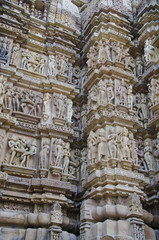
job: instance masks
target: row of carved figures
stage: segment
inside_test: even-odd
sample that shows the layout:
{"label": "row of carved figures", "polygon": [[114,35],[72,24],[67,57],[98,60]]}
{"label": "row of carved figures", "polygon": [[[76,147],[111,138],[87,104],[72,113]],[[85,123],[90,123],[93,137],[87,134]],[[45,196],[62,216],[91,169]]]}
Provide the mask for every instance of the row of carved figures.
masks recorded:
{"label": "row of carved figures", "polygon": [[152,79],[148,85],[148,94],[142,93],[133,93],[133,89],[131,85],[124,81],[116,81],[111,80],[100,80],[98,84],[93,86],[88,93],[88,99],[87,104],[83,104],[81,109],[78,105],[74,107],[72,120],[73,122],[73,126],[78,129],[85,128],[87,125],[88,119],[87,117],[90,111],[96,111],[99,106],[106,106],[113,105],[113,108],[118,105],[122,105],[134,111],[139,120],[144,122],[149,119],[153,117],[153,111],[151,108],[155,105],[159,103],[159,81],[156,79]]}
{"label": "row of carved figures", "polygon": [[[150,139],[146,139],[144,142],[140,139],[139,141],[138,139],[137,145],[138,153],[139,163],[142,169],[145,170],[149,169],[149,170],[153,169],[158,169],[159,165],[159,131],[155,140]],[[156,167],[157,165],[157,168]]]}
{"label": "row of carved figures", "polygon": [[42,109],[42,105],[43,99],[42,101],[42,96],[38,94],[36,94],[32,91],[27,89],[23,89],[15,87],[13,89],[11,86],[7,85],[5,89],[5,92],[3,98],[3,103],[4,108],[12,109],[14,111],[18,112],[22,112],[29,115],[40,116],[41,116]]}
{"label": "row of carved figures", "polygon": [[[27,49],[21,49],[19,44],[17,43],[18,44],[14,44],[12,52],[11,62],[10,63],[18,66],[19,60],[20,59],[21,59],[21,63],[20,67],[29,71],[36,72],[40,74],[45,74],[47,69],[48,69],[47,74],[55,77],[59,74],[63,76],[68,77],[68,82],[77,86],[80,87],[80,82],[81,77],[85,79],[86,70],[81,70],[79,66],[73,66],[71,62],[69,62],[69,58],[64,55],[59,55],[61,54],[55,55],[49,55],[48,60],[47,59],[44,55],[38,54]],[[47,65],[49,67],[46,69]]]}
{"label": "row of carved figures", "polygon": [[[50,146],[50,141],[44,139],[42,145],[39,155],[39,169],[46,169],[54,167],[61,168],[64,174],[69,174],[71,178],[77,176],[77,172],[80,171],[80,175],[78,172],[78,177],[81,176],[81,179],[83,179],[87,176],[88,172],[87,166],[92,165],[99,162],[109,160],[117,160],[117,162],[123,160],[132,162],[133,164],[140,165],[140,169],[147,170],[153,170],[159,167],[159,131],[155,140],[147,139],[143,142],[141,139],[135,140],[132,132],[125,127],[115,126],[117,127],[108,126],[107,125],[105,129],[101,128],[95,132],[91,131],[87,141],[88,147],[81,150],[77,149],[70,149],[70,143],[66,142],[59,138],[53,138]],[[12,165],[15,165],[23,167],[33,167],[33,156],[38,152],[37,141],[32,141],[22,136],[18,137],[13,135],[9,137],[8,142],[8,150],[7,154],[5,158],[5,163]]]}
{"label": "row of carved figures", "polygon": [[22,112],[28,115],[32,115],[40,117],[43,115],[43,121],[47,121],[50,115],[51,109],[51,101],[53,101],[52,106],[53,104],[53,117],[59,118],[65,120],[70,123],[72,118],[73,112],[73,104],[72,100],[68,98],[64,95],[63,94],[55,93],[54,92],[53,97],[48,93],[44,94],[43,98],[42,95],[38,94],[31,90],[19,88],[17,87],[10,87],[12,86],[6,84],[6,79],[5,81],[2,75],[0,78],[0,105],[4,108],[9,109],[16,112]]}
{"label": "row of carved figures", "polygon": [[[142,76],[144,69],[144,61],[147,64],[152,61],[155,62],[159,60],[159,49],[158,49],[152,45],[153,41],[152,39],[148,39],[145,41],[144,54],[144,60],[138,55],[135,60],[130,56],[129,52],[129,48],[125,47],[122,43],[118,42],[111,42],[107,39],[103,39],[98,42],[97,46],[92,46],[89,51],[87,55],[88,60],[87,62],[88,68],[96,68],[96,65],[101,63],[103,64],[107,61],[119,62],[125,64],[125,68],[131,70],[138,77]],[[46,70],[46,59],[43,55],[30,51],[27,49],[21,49],[19,44],[17,43],[13,45],[11,63],[16,65],[19,61],[19,58],[21,58],[21,67],[27,70],[39,73],[44,74]],[[50,54],[48,64],[48,74],[55,76],[59,74],[66,76],[72,74],[72,66],[68,62],[68,57],[60,54],[55,56]],[[0,37],[0,58],[8,59],[12,45],[12,41],[6,37]]]}
{"label": "row of carved figures", "polygon": [[99,161],[104,160],[111,159],[130,160],[134,161],[135,164],[138,164],[137,149],[135,143],[134,137],[132,132],[128,131],[129,130],[125,127],[123,128],[118,126],[116,127],[112,127],[107,126],[106,130],[102,128],[97,130],[96,132],[91,131],[88,138],[88,158],[89,164],[93,164]]}
{"label": "row of carved figures", "polygon": [[[105,129],[99,129],[95,132],[91,131],[88,138],[88,151],[85,147],[81,151],[77,149],[70,150],[70,144],[65,142],[61,138],[56,138],[52,139],[52,146],[51,161],[50,158],[50,144],[48,141],[44,141],[42,145],[41,150],[39,154],[39,169],[46,169],[54,167],[62,169],[63,174],[68,174],[71,178],[75,178],[79,177],[83,180],[88,175],[88,171],[87,166],[91,165],[104,160],[115,159],[119,161],[123,160],[130,161],[135,164],[140,165],[140,169],[147,170],[153,170],[159,167],[158,165],[159,151],[159,134],[158,132],[156,140],[150,141],[152,140],[148,139],[144,142],[140,140],[135,141],[132,131],[128,131],[126,127],[123,128],[118,126],[114,127],[110,126]],[[11,136],[8,140],[8,147],[9,147],[7,156],[5,159],[5,163],[18,166],[25,167],[33,167],[33,162],[29,163],[33,160],[33,156],[38,152],[36,140],[31,142],[26,138],[22,137]],[[77,174],[78,170],[80,173]]]}
{"label": "row of carved figures", "polygon": [[91,111],[92,110],[96,110],[98,106],[102,105],[106,106],[108,104],[118,105],[122,105],[127,107],[131,110],[136,110],[136,112],[137,116],[141,119],[147,119],[152,116],[152,112],[150,108],[152,106],[159,103],[159,80],[155,79],[152,79],[148,85],[148,94],[142,93],[137,93],[133,94],[133,86],[125,81],[124,79],[120,81],[118,80],[107,79],[105,80],[101,80],[89,90],[88,95],[87,112]]}
{"label": "row of carved figures", "polygon": [[81,123],[84,128],[86,126],[87,118],[87,114],[92,110],[96,110],[99,105],[106,106],[107,104],[116,105],[121,105],[125,106],[131,110],[135,110],[137,115],[139,119],[143,120],[147,119],[152,116],[151,106],[158,104],[159,100],[159,81],[153,78],[148,86],[149,91],[148,95],[142,93],[138,93],[134,95],[132,92],[132,86],[123,80],[122,81],[114,80],[100,80],[98,84],[92,87],[88,94],[88,101],[87,105],[83,105],[82,109],[73,107],[73,103],[71,99],[67,98],[65,95],[57,93],[53,93],[53,97],[48,93],[44,94],[44,98],[42,95],[36,93],[31,90],[23,89],[17,87],[13,87],[6,84],[6,80],[1,75],[0,82],[0,105],[4,107],[12,110],[16,112],[22,112],[26,114],[42,117],[40,116],[43,115],[43,120],[47,121],[50,116],[51,108],[53,108],[53,117],[63,119],[68,122],[72,122],[72,115],[75,126],[81,128],[80,125]]}
{"label": "row of carved figures", "polygon": [[118,62],[124,64],[126,69],[128,69],[132,71],[137,77],[142,76],[144,69],[144,65],[145,65],[152,61],[156,61],[155,62],[159,60],[159,49],[153,46],[153,40],[148,38],[145,42],[144,49],[144,59],[142,59],[142,57],[138,55],[135,60],[130,56],[129,52],[129,48],[123,45],[122,43],[108,40],[109,39],[102,39],[95,45],[90,47],[89,51],[87,55],[88,60],[87,62],[88,68],[96,68],[97,64],[103,64],[107,61]]}
{"label": "row of carved figures", "polygon": [[[70,145],[70,143],[66,142],[59,138],[56,138],[52,140],[52,150],[51,159],[49,163],[50,149],[50,144],[47,140],[43,142],[41,150],[39,154],[40,161],[39,162],[39,168],[42,169],[48,169],[48,164],[50,169],[52,167],[61,168],[63,173],[64,174],[69,174],[69,176],[73,178],[77,177],[76,174],[76,168],[78,164],[78,162],[75,157],[76,153],[72,152],[74,154],[71,154]],[[36,140],[31,142],[27,139],[23,137],[11,136],[8,140],[8,153],[5,159],[5,163],[12,165],[24,167],[32,167],[33,165],[33,157],[38,151]]]}
{"label": "row of carved figures", "polygon": [[[46,58],[44,55],[33,52],[27,49],[21,49],[19,43],[17,43],[13,45],[11,61],[11,64],[19,66],[18,65],[19,61],[20,63],[19,59],[21,59],[21,63],[20,67],[21,67],[29,71],[36,72],[40,74],[45,74],[46,70]],[[57,76],[55,75],[60,74],[66,76],[67,76],[68,72],[68,57],[58,54],[60,55],[53,56],[55,55],[50,55],[48,59],[48,74],[50,75]]]}
{"label": "row of carved figures", "polygon": [[0,37],[0,58],[6,60],[6,62],[9,57],[10,53],[10,52],[12,45],[12,40],[7,38],[8,37]]}
{"label": "row of carved figures", "polygon": [[30,4],[30,1],[20,0],[10,0],[11,2],[20,6],[23,7],[26,12],[30,14],[30,16],[46,21],[47,13],[47,6],[44,5],[43,8],[39,9],[37,5],[36,7],[36,2],[34,1],[33,0]]}
{"label": "row of carved figures", "polygon": [[134,137],[132,132],[125,127],[115,126],[117,127],[107,126],[106,129],[101,128],[95,132],[91,131],[87,140],[88,146],[88,164],[91,165],[103,160],[115,159],[122,160],[127,160],[131,161],[135,164],[140,164],[141,168],[145,170],[149,169],[150,170],[154,169],[158,166],[159,148],[159,132],[157,135],[157,139],[152,142],[149,138],[143,143],[141,140],[135,141]]}
{"label": "row of carved figures", "polygon": [[[129,48],[124,46],[122,43],[108,40],[109,39],[101,39],[96,46],[91,46],[89,51],[87,55],[88,60],[87,62],[88,68],[96,68],[97,64],[104,64],[106,61],[117,62],[124,64],[126,69],[132,70],[135,74],[135,69],[136,67],[134,59],[130,56],[129,52]],[[143,69],[143,62],[141,58],[139,56],[137,59],[138,70],[137,75],[142,75]]]}

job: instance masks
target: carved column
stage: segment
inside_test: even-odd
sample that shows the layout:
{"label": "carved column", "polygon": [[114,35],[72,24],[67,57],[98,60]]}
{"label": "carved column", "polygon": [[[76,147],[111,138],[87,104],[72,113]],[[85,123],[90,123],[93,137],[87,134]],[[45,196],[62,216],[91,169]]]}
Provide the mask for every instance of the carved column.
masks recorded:
{"label": "carved column", "polygon": [[35,0],[32,0],[31,5],[30,15],[33,16],[34,16],[35,12]]}
{"label": "carved column", "polygon": [[56,201],[53,205],[53,210],[51,211],[50,224],[50,229],[49,227],[50,233],[50,240],[62,240],[62,232],[61,228],[62,220],[62,213],[60,204],[57,202]]}
{"label": "carved column", "polygon": [[48,5],[46,4],[44,5],[43,16],[43,20],[46,21],[47,17],[48,9]]}

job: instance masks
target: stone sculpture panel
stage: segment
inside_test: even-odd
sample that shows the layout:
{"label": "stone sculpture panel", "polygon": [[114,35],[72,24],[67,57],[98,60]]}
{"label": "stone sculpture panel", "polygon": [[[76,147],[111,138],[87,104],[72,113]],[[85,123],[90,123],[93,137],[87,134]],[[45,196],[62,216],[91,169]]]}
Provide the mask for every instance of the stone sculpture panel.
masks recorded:
{"label": "stone sculpture panel", "polygon": [[4,62],[5,63],[9,63],[11,53],[12,47],[12,43],[13,41],[7,37],[0,36],[0,61]]}
{"label": "stone sculpture panel", "polygon": [[20,136],[22,137],[20,137],[13,135],[8,138],[8,151],[5,159],[5,163],[12,165],[24,167],[28,167],[32,166],[33,163],[31,162],[34,156],[37,152],[37,142],[34,140],[28,140],[27,138]]}
{"label": "stone sculpture panel", "polygon": [[41,74],[45,74],[46,60],[45,56],[31,51],[27,49],[21,49],[21,55],[22,59],[21,64],[21,68],[22,68],[29,71]]}
{"label": "stone sculpture panel", "polygon": [[11,111],[17,112],[21,112],[28,115],[33,115],[39,117],[41,117],[42,109],[42,98],[41,94],[38,94],[32,91],[33,90],[19,88],[17,87],[11,87],[10,85],[6,85],[4,98],[3,101],[3,108],[13,110]]}

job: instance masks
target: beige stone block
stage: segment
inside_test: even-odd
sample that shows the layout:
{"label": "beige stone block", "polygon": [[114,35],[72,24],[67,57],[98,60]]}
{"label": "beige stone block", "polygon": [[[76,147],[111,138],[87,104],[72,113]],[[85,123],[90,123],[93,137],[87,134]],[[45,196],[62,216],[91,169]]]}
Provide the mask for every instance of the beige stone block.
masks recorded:
{"label": "beige stone block", "polygon": [[50,215],[45,213],[39,213],[37,217],[38,224],[42,226],[47,225],[50,223]]}
{"label": "beige stone block", "polygon": [[105,220],[107,221],[103,222],[102,233],[103,238],[104,236],[109,235],[111,236],[116,235],[117,222],[113,220]]}
{"label": "beige stone block", "polygon": [[28,223],[29,225],[33,225],[34,226],[38,224],[38,214],[33,213],[29,213],[28,216]]}
{"label": "beige stone block", "polygon": [[[0,233],[0,240],[11,240],[15,239],[18,240],[16,239],[24,240],[25,238],[25,230],[23,229],[5,228],[1,228]],[[33,239],[29,239],[27,240],[31,240]]]}
{"label": "beige stone block", "polygon": [[37,235],[36,240],[49,240],[49,230],[47,229],[42,228],[38,228],[37,231]]}
{"label": "beige stone block", "polygon": [[94,207],[92,210],[92,215],[93,219],[97,220],[102,218],[100,217],[103,216],[104,216],[104,212],[102,207]]}
{"label": "beige stone block", "polygon": [[120,221],[117,221],[117,235],[124,236],[130,235],[129,234],[129,223],[125,220],[126,221],[122,220],[118,220]]}
{"label": "beige stone block", "polygon": [[14,213],[8,212],[0,212],[0,223],[5,224],[10,224],[19,225],[23,225],[25,221],[25,216],[21,214]]}
{"label": "beige stone block", "polygon": [[128,214],[128,210],[127,206],[117,205],[116,206],[116,217],[125,218],[126,218],[127,214]]}
{"label": "beige stone block", "polygon": [[25,240],[36,240],[37,230],[35,229],[28,228],[26,231],[26,233]]}
{"label": "beige stone block", "polygon": [[100,222],[97,223],[91,226],[91,231],[92,239],[96,239],[93,237],[97,236],[97,237],[102,235],[102,230],[103,224]]}
{"label": "beige stone block", "polygon": [[103,210],[104,210],[105,214],[105,216],[109,216],[107,217],[112,218],[116,217],[116,206],[114,205],[106,205]]}

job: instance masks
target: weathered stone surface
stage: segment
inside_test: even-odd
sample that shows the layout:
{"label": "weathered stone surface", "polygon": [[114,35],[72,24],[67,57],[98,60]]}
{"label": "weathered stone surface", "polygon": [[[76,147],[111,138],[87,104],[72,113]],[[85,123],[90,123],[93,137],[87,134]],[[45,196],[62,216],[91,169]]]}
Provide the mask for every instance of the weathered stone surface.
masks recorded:
{"label": "weathered stone surface", "polygon": [[1,1],[0,46],[0,190],[0,240],[104,240],[108,239],[121,240],[142,240],[159,238],[158,230],[159,208],[158,192],[159,176],[159,28],[159,1],[113,0],[14,0],[8,1]]}

